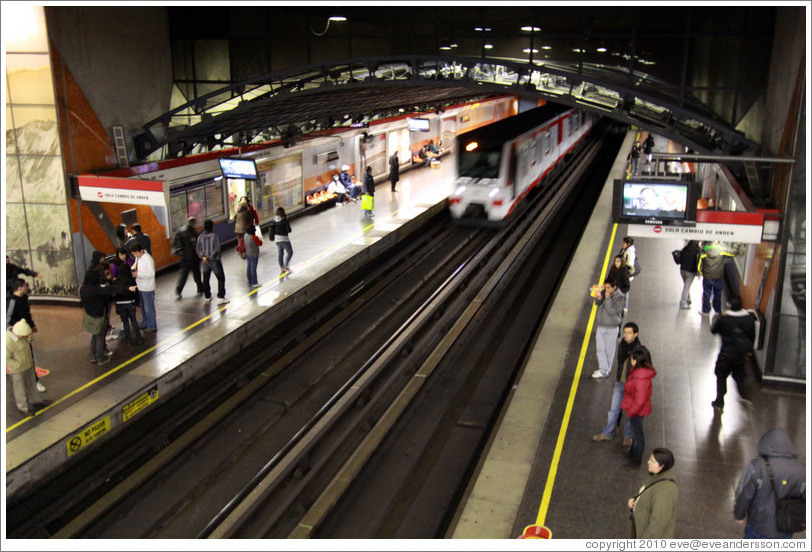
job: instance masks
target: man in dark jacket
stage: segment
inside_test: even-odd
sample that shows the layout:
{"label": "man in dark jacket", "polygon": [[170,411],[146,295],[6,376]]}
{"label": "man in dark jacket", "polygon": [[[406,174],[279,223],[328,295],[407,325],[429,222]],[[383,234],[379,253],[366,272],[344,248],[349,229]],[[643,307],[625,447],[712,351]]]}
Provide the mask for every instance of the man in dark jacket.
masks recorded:
{"label": "man in dark jacket", "polygon": [[389,179],[391,183],[391,191],[393,192],[397,191],[396,188],[397,183],[399,180],[399,164],[398,153],[396,150],[391,157],[390,155],[389,162],[390,170],[389,175]]}
{"label": "man in dark jacket", "polygon": [[125,248],[130,252],[132,252],[132,246],[137,243],[152,256],[151,243],[151,239],[148,234],[143,233],[141,225],[137,223],[132,225],[133,235],[129,238],[125,244]]}
{"label": "man in dark jacket", "polygon": [[[806,471],[804,465],[799,461],[789,437],[784,429],[776,427],[764,434],[758,442],[758,456],[748,463],[741,475],[735,492],[734,519],[741,525],[745,526],[744,538],[770,538],[792,538],[792,533],[779,532],[777,528],[775,498],[798,497],[805,498]],[[771,482],[766,464],[768,459],[774,480],[774,486]]]}
{"label": "man in dark jacket", "polygon": [[722,340],[721,348],[716,360],[715,371],[717,383],[717,393],[716,398],[712,403],[713,408],[720,412],[724,410],[724,400],[727,390],[727,377],[732,374],[737,386],[742,401],[746,406],[750,404],[752,382],[748,376],[747,364],[748,360],[747,355],[752,352],[755,336],[755,319],[753,315],[742,308],[742,300],[737,296],[731,296],[728,302],[728,309],[721,315],[714,316],[710,330],[714,334],[719,334]]}
{"label": "man in dark jacket", "polygon": [[683,282],[683,287],[680,299],[679,309],[689,309],[691,304],[690,289],[698,271],[698,265],[700,249],[698,241],[694,240],[690,240],[682,249],[680,253],[680,272]]}
{"label": "man in dark jacket", "polygon": [[703,285],[702,308],[699,314],[709,315],[711,307],[711,298],[712,298],[714,310],[717,314],[721,312],[721,302],[723,287],[725,264],[725,257],[733,256],[717,241],[713,241],[702,248],[698,269],[699,274],[703,277]]}
{"label": "man in dark jacket", "polygon": [[104,274],[108,268],[104,263],[89,269],[85,274],[84,282],[80,287],[79,292],[81,303],[84,310],[83,321],[83,328],[91,334],[90,350],[92,363],[102,365],[108,363],[112,354],[105,349],[105,339],[108,323],[108,302],[111,289]]}
{"label": "man in dark jacket", "polygon": [[196,220],[194,217],[189,217],[186,225],[178,230],[173,238],[172,249],[173,254],[180,256],[180,271],[176,286],[176,299],[180,300],[182,296],[182,291],[188,279],[190,271],[196,285],[198,294],[203,294],[203,289],[200,272],[200,259],[196,252],[196,246],[198,234],[195,228]]}
{"label": "man in dark jacket", "polygon": [[[635,322],[627,322],[623,327],[622,339],[619,343],[617,353],[617,366],[616,383],[613,389],[611,403],[607,419],[607,424],[602,431],[592,437],[593,441],[599,442],[612,440],[619,426],[622,413],[620,406],[625,394],[624,386],[627,379],[630,366],[630,358],[632,353],[642,347],[638,336],[639,328]],[[632,432],[628,422],[624,427],[623,436],[623,446],[632,446]]]}

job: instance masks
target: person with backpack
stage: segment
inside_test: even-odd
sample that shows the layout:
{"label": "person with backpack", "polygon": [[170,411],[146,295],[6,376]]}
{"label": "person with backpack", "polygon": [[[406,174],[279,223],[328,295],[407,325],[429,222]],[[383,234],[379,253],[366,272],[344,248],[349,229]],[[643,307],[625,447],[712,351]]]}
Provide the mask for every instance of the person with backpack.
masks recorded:
{"label": "person with backpack", "polygon": [[[625,264],[628,268],[629,276],[629,283],[633,282],[635,276],[639,275],[641,268],[632,237],[627,236],[623,238],[620,251],[617,254],[623,258]],[[624,312],[628,311],[629,303],[630,287],[628,292],[624,293]]]}
{"label": "person with backpack", "polygon": [[710,329],[711,333],[720,335],[722,342],[721,348],[717,358],[714,371],[717,383],[716,399],[711,403],[715,411],[722,412],[724,408],[724,400],[727,390],[727,378],[732,374],[738,390],[741,402],[746,405],[751,404],[752,389],[753,383],[747,369],[748,360],[747,355],[752,353],[753,346],[755,339],[755,318],[753,314],[743,309],[741,298],[737,296],[731,296],[728,301],[727,310],[720,315],[714,317]]}
{"label": "person with backpack", "polygon": [[702,276],[703,290],[701,315],[710,315],[711,305],[718,315],[721,311],[721,302],[724,285],[725,265],[725,258],[733,255],[727,251],[719,241],[714,241],[703,244],[698,265],[698,273]]}
{"label": "person with backpack", "polygon": [[[791,539],[794,532],[805,531],[805,508],[806,494],[805,490],[806,474],[804,464],[800,462],[790,439],[785,429],[777,427],[769,430],[760,438],[757,446],[758,456],[749,462],[740,476],[735,493],[734,518],[738,524],[744,526],[744,539]],[[783,517],[776,516],[779,509],[778,502],[789,498],[799,499],[797,514],[791,517],[798,525],[786,524]]]}

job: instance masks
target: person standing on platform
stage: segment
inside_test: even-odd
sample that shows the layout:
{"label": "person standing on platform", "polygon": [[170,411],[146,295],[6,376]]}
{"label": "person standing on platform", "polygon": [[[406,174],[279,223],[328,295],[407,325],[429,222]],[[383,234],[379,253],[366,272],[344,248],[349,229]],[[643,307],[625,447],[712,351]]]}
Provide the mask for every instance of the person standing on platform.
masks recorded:
{"label": "person standing on platform", "polygon": [[[103,365],[109,362],[112,352],[105,349],[105,337],[108,325],[108,300],[111,290],[106,277],[108,271],[106,263],[102,262],[86,271],[84,280],[79,290],[79,294],[83,311],[83,318],[82,325],[84,330],[91,334],[90,349],[90,359],[93,364]],[[135,245],[140,248],[140,244]]]}
{"label": "person standing on platform", "polygon": [[[636,249],[634,245],[634,241],[632,237],[627,236],[623,238],[621,245],[621,249],[618,254],[623,258],[624,262],[628,269],[629,273],[629,283],[631,284],[640,271],[640,265],[636,253]],[[624,294],[624,311],[627,311],[629,307],[629,301],[630,291]]]}
{"label": "person standing on platform", "polygon": [[28,416],[32,416],[36,413],[34,400],[35,394],[36,369],[34,364],[32,343],[33,339],[33,330],[25,319],[21,319],[11,327],[7,329],[6,340],[6,366],[11,376],[13,393],[18,410]]}
{"label": "person standing on platform", "polygon": [[700,314],[709,316],[711,308],[711,300],[715,314],[719,314],[722,310],[721,305],[724,283],[724,279],[725,256],[731,256],[717,240],[704,245],[700,254],[700,259],[698,265],[698,272],[702,277],[703,292],[702,299],[702,307]]}
{"label": "person standing on platform", "polygon": [[141,305],[142,317],[142,322],[141,327],[145,332],[150,333],[157,331],[157,321],[155,305],[155,293],[156,287],[154,259],[139,243],[132,246],[132,252],[136,259],[136,263],[134,267],[135,273],[135,280],[138,288]]}
{"label": "person standing on platform", "polygon": [[142,228],[140,224],[137,223],[132,225],[133,234],[124,245],[132,253],[132,249],[135,244],[140,244],[145,251],[151,256],[152,255],[151,244],[151,238],[146,234],[142,232]]}
{"label": "person standing on platform", "polygon": [[679,309],[690,309],[691,302],[690,291],[693,281],[697,277],[700,248],[697,240],[689,240],[680,252],[680,272],[683,282],[683,287],[679,304]]}
{"label": "person standing on platform", "polygon": [[396,150],[389,159],[389,165],[390,169],[389,174],[389,178],[391,185],[391,191],[396,193],[396,186],[399,179],[399,164],[398,153]]}
{"label": "person standing on platform", "polygon": [[237,249],[238,252],[244,254],[244,237],[248,226],[251,222],[251,215],[244,197],[243,196],[238,205],[236,210],[234,231],[238,240]]}
{"label": "person standing on platform", "polygon": [[[125,341],[134,346],[142,345],[143,341],[136,316],[136,311],[138,303],[138,289],[130,267],[127,261],[128,257],[125,247],[121,247],[116,250],[116,256],[111,265],[111,273],[113,280],[113,292],[116,311],[122,322],[122,329]],[[115,274],[112,273],[115,267]]]}
{"label": "person standing on platform", "polygon": [[[14,278],[11,284],[12,292],[7,299],[7,316],[6,325],[8,329],[12,327],[21,320],[25,320],[35,334],[38,330],[31,314],[28,298],[30,291],[29,283],[21,278]],[[39,376],[35,374],[37,392],[46,392],[46,387],[39,381]]]}
{"label": "person standing on platform", "polygon": [[186,225],[178,230],[173,238],[172,249],[173,254],[180,256],[180,271],[176,286],[176,299],[180,300],[182,296],[182,292],[188,279],[189,272],[191,273],[197,289],[197,294],[203,294],[203,289],[200,272],[200,259],[197,255],[196,250],[196,244],[198,235],[195,227],[196,223],[195,217],[189,217]]}
{"label": "person standing on platform", "polygon": [[631,161],[631,167],[630,172],[631,176],[636,176],[638,172],[638,168],[640,153],[640,147],[638,143],[635,143],[632,147],[629,157]]}
{"label": "person standing on platform", "polygon": [[614,258],[612,267],[610,267],[607,277],[614,279],[618,285],[618,289],[624,294],[625,298],[630,291],[630,283],[629,270],[625,263],[622,255],[618,255]]}
{"label": "person standing on platform", "polygon": [[271,241],[275,241],[278,251],[278,262],[283,275],[291,272],[289,264],[293,254],[293,250],[289,235],[291,231],[291,227],[284,209],[280,207],[276,210],[276,215],[270,226],[269,233]]}
{"label": "person standing on platform", "polygon": [[803,463],[798,460],[794,446],[783,428],[776,427],[771,429],[760,438],[757,446],[758,456],[749,462],[740,476],[735,493],[734,518],[738,524],[745,527],[744,539],[792,539],[793,533],[777,530],[776,499],[790,497],[798,497],[806,499],[806,471]]}
{"label": "person standing on platform", "polygon": [[617,344],[617,340],[623,311],[624,298],[623,293],[618,290],[616,282],[610,278],[605,278],[604,283],[604,289],[599,291],[594,301],[597,306],[596,327],[596,348],[599,369],[593,372],[592,378],[604,378],[609,376]]}
{"label": "person standing on platform", "polygon": [[[371,167],[367,166],[365,171],[363,183],[362,196],[362,207],[366,216],[373,218],[375,183]],[[364,199],[364,196],[369,196],[369,199]]]}
{"label": "person standing on platform", "polygon": [[652,380],[656,375],[656,371],[652,364],[650,355],[647,349],[641,347],[631,354],[631,362],[630,371],[624,387],[624,396],[620,406],[628,417],[632,432],[632,443],[629,455],[632,468],[641,466],[645,443],[643,428],[643,418],[651,414],[652,407],[651,398],[653,389]]}
{"label": "person standing on platform", "polygon": [[738,389],[741,401],[746,405],[751,404],[752,390],[754,385],[753,376],[748,370],[749,361],[748,356],[752,351],[755,339],[755,316],[742,308],[742,300],[737,296],[731,296],[728,302],[728,308],[723,314],[714,316],[710,330],[712,334],[719,334],[722,340],[721,348],[717,358],[714,371],[717,383],[716,399],[711,403],[715,411],[722,412],[724,408],[724,400],[727,390],[727,378],[732,374]]}
{"label": "person standing on platform", "polygon": [[206,219],[203,224],[203,230],[197,238],[196,249],[197,254],[201,259],[203,263],[202,270],[202,283],[205,300],[208,304],[212,299],[210,283],[211,274],[214,273],[218,283],[218,304],[225,304],[229,302],[225,297],[226,293],[225,282],[225,276],[221,259],[221,248],[219,238],[214,232],[214,223],[210,219]]}
{"label": "person standing on platform", "polygon": [[6,284],[7,294],[10,294],[14,291],[10,288],[12,283],[21,273],[35,278],[40,278],[41,274],[32,270],[21,267],[11,262],[10,256],[6,255]]}
{"label": "person standing on platform", "polygon": [[656,448],[648,460],[648,469],[650,475],[635,497],[628,500],[627,505],[632,511],[633,526],[634,530],[632,538],[645,539],[674,539],[679,493],[675,475],[672,471],[675,462],[673,453],[669,449],[663,448]]}
{"label": "person standing on platform", "polygon": [[257,272],[258,260],[260,252],[260,247],[263,243],[260,237],[256,236],[256,228],[253,224],[249,224],[245,236],[245,247],[247,270],[246,268],[247,282],[250,287],[259,287]]}
{"label": "person standing on platform", "polygon": [[[610,407],[607,418],[607,424],[601,432],[593,436],[592,440],[598,442],[612,440],[619,426],[622,412],[621,404],[625,394],[624,386],[627,380],[631,362],[631,354],[642,347],[638,335],[640,330],[635,322],[628,322],[624,325],[622,338],[618,346],[617,357],[617,368],[616,383],[613,390]],[[633,437],[630,425],[626,422],[623,432],[623,447],[631,446]]]}

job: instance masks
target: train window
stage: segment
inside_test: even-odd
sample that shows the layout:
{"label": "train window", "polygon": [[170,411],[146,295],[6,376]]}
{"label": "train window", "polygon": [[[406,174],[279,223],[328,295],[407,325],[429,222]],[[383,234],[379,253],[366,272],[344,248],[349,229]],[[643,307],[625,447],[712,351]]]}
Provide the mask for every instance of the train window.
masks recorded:
{"label": "train window", "polygon": [[552,148],[552,138],[551,133],[552,132],[548,131],[544,134],[544,153],[545,155],[549,154]]}
{"label": "train window", "polygon": [[580,127],[580,115],[577,111],[573,113],[571,126],[574,131]]}
{"label": "train window", "polygon": [[459,176],[475,178],[498,178],[501,153],[500,151],[494,151],[474,150],[461,152],[459,163]]}
{"label": "train window", "polygon": [[537,160],[537,155],[538,151],[537,146],[537,142],[538,141],[534,140],[530,143],[530,155],[531,165],[535,165]]}
{"label": "train window", "polygon": [[170,203],[171,223],[173,228],[180,228],[185,224],[188,217],[193,216],[200,222],[208,218],[214,219],[222,217],[225,213],[223,205],[223,195],[222,180],[216,180],[178,190],[171,191]]}

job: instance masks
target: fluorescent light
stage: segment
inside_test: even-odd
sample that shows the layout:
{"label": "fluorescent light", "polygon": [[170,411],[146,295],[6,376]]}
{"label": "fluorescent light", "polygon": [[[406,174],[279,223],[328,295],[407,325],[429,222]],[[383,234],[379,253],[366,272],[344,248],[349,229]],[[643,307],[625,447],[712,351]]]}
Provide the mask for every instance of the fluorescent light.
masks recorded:
{"label": "fluorescent light", "polygon": [[440,50],[450,50],[453,49],[449,46],[442,46],[441,45]]}
{"label": "fluorescent light", "polygon": [[329,19],[329,21],[341,22],[346,21],[346,17],[342,16],[331,16]]}
{"label": "fluorescent light", "polygon": [[547,45],[543,45],[545,46],[542,46],[542,50],[551,50],[552,48],[552,46]]}
{"label": "fluorescent light", "polygon": [[493,45],[491,44],[485,44],[483,47],[486,49],[492,49],[493,47]]}
{"label": "fluorescent light", "polygon": [[606,52],[607,50],[607,49],[603,47],[600,47],[595,51],[600,52]]}
{"label": "fluorescent light", "polygon": [[477,149],[478,145],[478,143],[476,142],[472,142],[468,144],[467,144],[465,148],[466,151],[470,151],[469,152],[474,150]]}
{"label": "fluorescent light", "polygon": [[538,53],[539,51],[539,50],[535,48],[531,49],[527,48],[522,50],[525,53],[531,53],[532,50],[532,54],[533,53]]}
{"label": "fluorescent light", "polygon": [[538,27],[532,26],[525,26],[520,28],[522,29],[520,30],[527,32],[539,32],[542,30]]}

